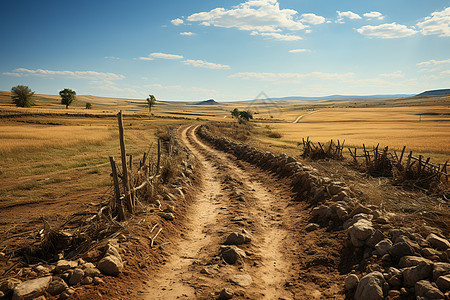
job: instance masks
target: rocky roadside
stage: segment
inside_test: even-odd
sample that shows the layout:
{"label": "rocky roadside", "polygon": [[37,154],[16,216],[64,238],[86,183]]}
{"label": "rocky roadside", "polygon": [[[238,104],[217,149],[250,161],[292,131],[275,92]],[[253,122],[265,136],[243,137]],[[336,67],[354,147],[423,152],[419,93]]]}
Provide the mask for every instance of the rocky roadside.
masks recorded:
{"label": "rocky roadside", "polygon": [[264,152],[245,144],[238,144],[226,138],[212,136],[204,127],[200,127],[197,134],[218,149],[232,154],[236,157],[282,177],[290,178],[292,189],[298,194],[297,201],[307,201],[312,204],[311,217],[311,224],[307,226],[306,230],[315,230],[321,227],[326,227],[330,230],[346,230],[348,238],[344,242],[348,250],[353,252],[359,261],[352,269],[342,284],[348,296],[358,299],[450,299],[450,243],[438,228],[424,226],[419,233],[410,228],[394,226],[390,221],[393,215],[379,207],[362,205],[345,183],[337,182],[322,176],[313,168],[301,164],[294,158],[284,154],[277,156],[269,152]]}

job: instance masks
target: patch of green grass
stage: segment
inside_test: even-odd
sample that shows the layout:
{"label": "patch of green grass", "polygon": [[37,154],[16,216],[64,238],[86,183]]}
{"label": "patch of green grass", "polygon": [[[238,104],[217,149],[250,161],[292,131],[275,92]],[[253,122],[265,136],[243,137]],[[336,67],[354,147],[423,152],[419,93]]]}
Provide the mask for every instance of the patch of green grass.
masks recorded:
{"label": "patch of green grass", "polygon": [[86,167],[87,165],[88,164],[83,162],[81,163],[75,163],[68,166],[71,168],[75,168]]}
{"label": "patch of green grass", "polygon": [[92,174],[99,174],[100,172],[98,168],[95,168],[91,170],[87,173]]}

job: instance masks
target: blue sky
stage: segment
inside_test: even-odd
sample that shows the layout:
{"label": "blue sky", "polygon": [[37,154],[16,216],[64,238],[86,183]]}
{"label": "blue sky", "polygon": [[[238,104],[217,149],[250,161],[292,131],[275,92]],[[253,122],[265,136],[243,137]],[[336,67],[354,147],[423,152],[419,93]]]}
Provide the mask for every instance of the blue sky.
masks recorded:
{"label": "blue sky", "polygon": [[323,1],[319,0],[179,1],[83,1],[68,1],[2,0],[0,4],[0,34],[2,42],[0,49],[0,90],[9,90],[17,84],[29,85],[36,93],[56,94],[64,88],[72,88],[79,94],[127,98],[145,98],[149,93],[162,100],[199,100],[213,98],[217,100],[233,100],[252,99],[262,91],[271,97],[294,96],[321,96],[335,94],[367,95],[372,94],[415,93],[430,89],[450,88],[450,1],[431,0]]}

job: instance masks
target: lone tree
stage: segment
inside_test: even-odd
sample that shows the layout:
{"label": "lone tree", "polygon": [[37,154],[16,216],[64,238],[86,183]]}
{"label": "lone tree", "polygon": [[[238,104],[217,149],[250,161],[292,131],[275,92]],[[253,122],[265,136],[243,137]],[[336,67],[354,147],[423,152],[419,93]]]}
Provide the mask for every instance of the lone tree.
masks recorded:
{"label": "lone tree", "polygon": [[232,117],[237,118],[239,117],[239,110],[236,108],[234,108],[231,112]]}
{"label": "lone tree", "polygon": [[13,101],[14,104],[19,107],[30,107],[34,105],[33,96],[34,94],[28,86],[20,85],[18,85],[11,88],[11,97]]}
{"label": "lone tree", "polygon": [[239,114],[239,118],[243,120],[248,121],[251,119],[253,119],[253,113],[248,110],[246,111],[240,111]]}
{"label": "lone tree", "polygon": [[148,95],[150,96],[146,99],[149,111],[150,114],[151,112],[152,108],[156,103],[156,99],[154,95]]}
{"label": "lone tree", "polygon": [[85,107],[87,109],[92,109],[92,104],[90,102],[86,102]]}
{"label": "lone tree", "polygon": [[65,89],[59,92],[59,93],[61,97],[61,104],[66,105],[66,110],[70,106],[75,99],[76,93],[76,92],[70,89],[66,88]]}

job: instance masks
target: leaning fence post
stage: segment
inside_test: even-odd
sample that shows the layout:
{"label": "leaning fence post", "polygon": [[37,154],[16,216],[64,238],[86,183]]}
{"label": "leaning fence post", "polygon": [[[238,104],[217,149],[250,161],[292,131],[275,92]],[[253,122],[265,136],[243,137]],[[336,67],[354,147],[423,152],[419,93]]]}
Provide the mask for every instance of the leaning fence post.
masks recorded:
{"label": "leaning fence post", "polygon": [[122,203],[120,194],[120,190],[117,172],[116,161],[115,163],[114,157],[110,156],[109,158],[112,171],[113,182],[114,186],[115,198],[115,208],[117,208],[119,215],[119,221],[121,221],[125,220],[125,215]]}
{"label": "leaning fence post", "polygon": [[157,167],[156,174],[159,174],[160,170],[160,166],[161,152],[161,139],[158,139],[157,157]]}
{"label": "leaning fence post", "polygon": [[133,203],[130,192],[130,184],[128,178],[127,164],[124,137],[124,131],[123,124],[122,111],[120,111],[117,116],[118,116],[119,136],[121,152],[121,157],[123,172],[122,177],[123,175],[123,184],[125,192],[127,204],[127,208],[130,213],[133,213],[134,207],[133,208]]}

